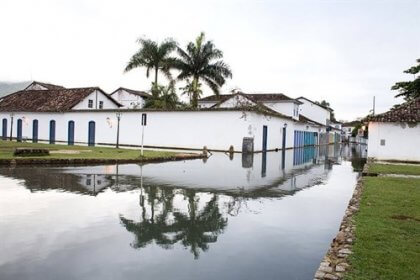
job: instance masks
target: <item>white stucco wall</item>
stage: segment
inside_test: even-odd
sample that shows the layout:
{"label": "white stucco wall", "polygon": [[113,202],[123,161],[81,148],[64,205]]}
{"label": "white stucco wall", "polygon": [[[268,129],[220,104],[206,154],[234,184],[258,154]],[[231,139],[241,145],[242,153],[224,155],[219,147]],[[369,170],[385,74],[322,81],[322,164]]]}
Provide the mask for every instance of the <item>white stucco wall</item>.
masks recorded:
{"label": "white stucco wall", "polygon": [[297,99],[303,103],[303,104],[300,105],[300,114],[301,114],[310,119],[322,124],[327,125],[327,121],[328,123],[330,119],[330,111],[327,110],[305,99],[301,98]]}
{"label": "white stucco wall", "polygon": [[275,111],[295,119],[299,119],[299,109],[298,104],[297,104],[293,102],[263,102],[264,105]]}
{"label": "white stucco wall", "polygon": [[145,103],[145,99],[142,97],[138,95],[130,93],[123,89],[120,89],[112,94],[111,96],[121,104],[124,106],[121,108],[135,109],[139,109],[143,108]]}
{"label": "white stucco wall", "polygon": [[93,109],[99,109],[99,102],[103,100],[103,109],[117,109],[118,107],[115,103],[110,100],[105,94],[98,90],[95,90],[81,102],[75,106],[74,107],[73,109],[76,110],[86,109],[90,109],[88,106],[88,100],[93,100]]}
{"label": "white stucco wall", "polygon": [[[416,161],[420,161],[420,124],[395,123],[369,122],[368,157],[373,158],[380,160],[397,160]],[[381,140],[385,140],[384,145],[381,145]]]}
{"label": "white stucco wall", "polygon": [[[241,151],[243,137],[254,137],[254,151],[262,151],[263,126],[266,125],[268,129],[267,146],[268,150],[282,147],[282,131],[284,124],[287,124],[286,148],[292,148],[294,144],[294,129],[300,130],[318,132],[319,128],[287,119],[263,115],[252,112],[232,111],[215,111],[181,112],[147,112],[148,118],[148,124],[145,130],[144,144],[150,146],[166,147],[191,148],[201,149],[206,145],[209,149],[228,150],[232,144],[236,151]],[[68,122],[72,119],[75,123],[75,142],[88,143],[88,121],[94,121],[96,125],[96,143],[116,144],[117,120],[115,112],[109,111],[85,111],[79,112],[74,111],[63,113],[14,113],[13,138],[17,136],[17,122],[19,118],[24,119],[23,126],[23,138],[32,139],[32,120],[38,119],[38,139],[47,141],[49,137],[49,126],[50,120],[56,120],[56,142],[67,142],[68,136]],[[128,111],[122,113],[120,125],[120,145],[141,145],[141,111]],[[0,127],[2,118],[8,119],[8,128],[7,135],[10,136],[10,113],[0,113]]]}

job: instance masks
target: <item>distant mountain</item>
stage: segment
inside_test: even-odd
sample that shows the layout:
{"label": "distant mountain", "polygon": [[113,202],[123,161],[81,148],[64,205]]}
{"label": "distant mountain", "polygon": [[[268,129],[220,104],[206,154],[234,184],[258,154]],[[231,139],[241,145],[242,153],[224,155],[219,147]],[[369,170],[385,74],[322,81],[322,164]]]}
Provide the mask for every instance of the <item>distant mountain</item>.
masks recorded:
{"label": "distant mountain", "polygon": [[23,89],[27,87],[31,82],[32,81],[14,82],[1,82],[0,80],[0,98],[9,94]]}

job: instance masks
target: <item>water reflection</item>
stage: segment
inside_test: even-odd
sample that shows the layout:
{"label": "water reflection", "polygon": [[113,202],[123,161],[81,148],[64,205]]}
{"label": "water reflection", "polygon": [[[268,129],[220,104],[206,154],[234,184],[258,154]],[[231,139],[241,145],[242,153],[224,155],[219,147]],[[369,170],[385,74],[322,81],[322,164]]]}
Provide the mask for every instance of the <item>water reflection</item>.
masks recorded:
{"label": "water reflection", "polygon": [[[93,217],[94,223],[82,223],[93,232],[86,235],[71,226],[70,220],[78,217],[58,217],[51,229],[40,234],[45,239],[56,230],[64,232],[53,227],[71,227],[76,236],[72,244],[82,236],[99,236],[113,228],[113,235],[121,238],[112,243],[112,251],[118,251],[125,246],[143,258],[160,259],[169,251],[180,259],[171,259],[171,263],[191,265],[178,249],[185,249],[191,260],[198,264],[205,255],[206,262],[217,268],[216,261],[231,255],[236,259],[230,261],[239,265],[234,271],[248,271],[240,275],[218,268],[206,279],[225,276],[230,279],[253,279],[263,277],[258,272],[264,271],[264,279],[287,278],[307,278],[312,276],[338,225],[344,211],[346,198],[351,196],[355,175],[342,163],[350,161],[354,171],[361,171],[365,158],[364,147],[331,145],[318,148],[309,147],[276,153],[247,154],[235,155],[215,154],[205,161],[201,160],[142,165],[136,164],[80,167],[33,167],[0,168],[0,176],[19,180],[19,185],[38,196],[43,206],[38,206],[33,200],[24,203],[29,210],[20,216],[15,213],[16,208],[4,209],[0,203],[0,224],[4,233],[14,223],[28,224],[28,230],[38,226],[49,225],[50,216],[75,207],[66,200],[60,202],[59,208],[54,208],[54,201],[61,199],[60,195],[69,194],[78,206],[87,203],[79,218]],[[178,270],[179,277],[163,272],[158,276],[145,273],[148,266],[144,264],[144,268],[132,268],[154,279],[197,279]],[[4,275],[1,271],[12,271],[22,261],[21,254],[14,256],[17,262],[3,261],[0,251],[0,278]],[[4,248],[13,252],[21,241],[19,233],[4,236],[12,246]],[[45,209],[45,202],[50,205],[43,225],[39,209]],[[96,219],[101,218],[105,230],[94,230]],[[41,279],[42,271],[34,272],[34,279]],[[304,251],[296,250],[301,245],[305,247]],[[304,242],[302,236],[312,236]],[[100,256],[92,253],[91,258],[95,259]],[[299,263],[299,268],[287,270]],[[320,205],[313,203],[318,200],[323,201]],[[38,222],[31,226],[28,220]],[[104,199],[111,199],[107,202],[98,203]],[[301,192],[306,194],[294,199]],[[332,228],[327,234],[324,228]],[[266,271],[274,271],[270,277]],[[3,193],[0,187],[0,202]],[[303,192],[312,188],[314,192]],[[103,222],[103,217],[107,217],[107,223]],[[335,172],[334,166],[341,166]],[[124,205],[130,205],[130,211]],[[32,246],[23,246],[29,250]],[[337,178],[340,184],[334,183]],[[105,214],[112,210],[112,214]]]}
{"label": "water reflection", "polygon": [[[182,244],[186,248],[188,248],[196,260],[200,254],[200,250],[204,252],[208,250],[209,244],[217,241],[217,236],[222,233],[227,224],[227,218],[224,218],[219,208],[218,201],[218,195],[212,195],[210,200],[205,203],[204,207],[200,210],[198,205],[201,198],[200,194],[193,190],[184,190],[177,194],[174,189],[163,189],[159,187],[148,187],[143,189],[140,198],[141,216],[141,220],[137,222],[120,215],[121,224],[136,237],[131,246],[137,249],[142,248],[153,242],[165,249],[171,249],[173,244],[178,243]],[[177,195],[187,201],[187,213],[184,213],[178,209],[174,209],[174,200]],[[158,208],[162,209],[159,213],[155,213]],[[148,215],[147,207],[150,210]]]}

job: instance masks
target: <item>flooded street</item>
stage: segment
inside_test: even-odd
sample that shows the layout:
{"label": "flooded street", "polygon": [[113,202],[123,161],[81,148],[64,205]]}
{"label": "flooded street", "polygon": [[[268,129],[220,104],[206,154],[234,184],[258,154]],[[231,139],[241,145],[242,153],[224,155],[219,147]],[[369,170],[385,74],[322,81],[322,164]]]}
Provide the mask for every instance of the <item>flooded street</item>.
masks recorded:
{"label": "flooded street", "polygon": [[242,279],[311,279],[336,233],[364,162],[365,146],[349,146],[331,145],[327,147],[301,149],[250,155],[235,154],[232,158],[225,154],[217,153],[205,160],[140,165],[133,164],[80,167],[30,167],[0,168],[0,279]]}

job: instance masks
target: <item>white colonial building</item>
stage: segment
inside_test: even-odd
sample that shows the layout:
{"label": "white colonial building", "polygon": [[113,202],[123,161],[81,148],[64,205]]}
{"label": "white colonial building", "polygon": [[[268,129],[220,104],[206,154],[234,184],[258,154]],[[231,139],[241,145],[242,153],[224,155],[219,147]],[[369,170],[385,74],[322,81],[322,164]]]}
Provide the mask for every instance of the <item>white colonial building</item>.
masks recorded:
{"label": "white colonial building", "polygon": [[[316,117],[319,121],[308,118],[305,111],[299,108],[301,102],[281,94],[250,95],[239,93],[223,97],[211,106],[203,106],[199,109],[181,110],[153,110],[122,108],[121,104],[113,98],[114,94],[118,95],[118,90],[109,96],[99,88],[75,88],[69,89],[52,85],[51,89],[41,83],[35,83],[26,89],[7,96],[0,101],[1,136],[5,139],[13,138],[19,141],[47,142],[52,143],[100,145],[115,145],[118,139],[120,146],[140,146],[144,129],[144,147],[176,149],[195,149],[200,150],[206,147],[210,150],[227,151],[233,148],[235,152],[250,151],[258,152],[334,143],[338,139],[334,133],[329,133],[325,123],[329,116]],[[147,125],[142,127],[141,118],[147,114]]]}
{"label": "white colonial building", "polygon": [[368,129],[369,134],[368,145],[368,157],[379,160],[386,160],[409,161],[420,162],[420,98],[407,102],[396,107],[385,113],[370,117]]}
{"label": "white colonial building", "polygon": [[110,95],[121,104],[123,109],[140,109],[144,107],[146,100],[151,96],[147,92],[134,90],[121,87],[111,93]]}

